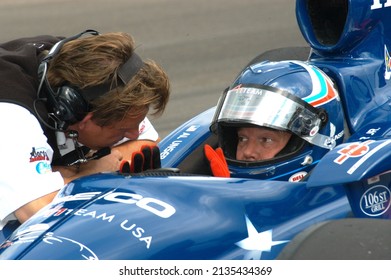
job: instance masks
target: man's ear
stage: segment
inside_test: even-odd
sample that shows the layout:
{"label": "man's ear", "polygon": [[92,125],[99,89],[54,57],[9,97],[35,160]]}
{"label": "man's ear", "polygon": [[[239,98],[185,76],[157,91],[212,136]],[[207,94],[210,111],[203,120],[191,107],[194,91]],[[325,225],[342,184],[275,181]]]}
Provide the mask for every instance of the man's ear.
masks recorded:
{"label": "man's ear", "polygon": [[94,113],[90,112],[88,113],[87,113],[85,117],[77,124],[78,128],[81,129],[85,128],[86,125],[91,121],[93,114]]}

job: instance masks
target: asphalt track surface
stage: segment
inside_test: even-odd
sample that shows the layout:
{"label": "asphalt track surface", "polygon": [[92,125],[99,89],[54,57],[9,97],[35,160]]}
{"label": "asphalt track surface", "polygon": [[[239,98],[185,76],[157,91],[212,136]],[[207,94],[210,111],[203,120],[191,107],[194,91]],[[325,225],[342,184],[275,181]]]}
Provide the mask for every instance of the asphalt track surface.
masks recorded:
{"label": "asphalt track surface", "polygon": [[155,119],[151,119],[161,136],[165,136],[180,124],[216,104],[220,94],[233,80],[243,67],[257,55],[271,49],[292,46],[306,46],[296,21],[294,0],[115,0],[111,1],[94,0],[0,0],[0,38],[2,42],[16,38],[47,34],[68,36],[76,34],[85,29],[95,29],[101,32],[122,31],[129,33],[136,39],[137,51],[144,59],[148,58],[156,60],[167,72],[171,81],[171,98],[167,109],[163,115]]}

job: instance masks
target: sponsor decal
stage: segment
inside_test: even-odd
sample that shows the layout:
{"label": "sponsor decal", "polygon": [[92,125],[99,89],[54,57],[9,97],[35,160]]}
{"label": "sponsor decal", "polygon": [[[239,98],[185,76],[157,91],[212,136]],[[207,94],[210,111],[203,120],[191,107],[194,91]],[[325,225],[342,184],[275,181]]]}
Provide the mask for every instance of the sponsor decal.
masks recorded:
{"label": "sponsor decal", "polygon": [[313,127],[310,132],[309,134],[312,138],[317,132],[318,134],[319,128],[320,127]]}
{"label": "sponsor decal", "polygon": [[382,185],[377,185],[368,189],[362,196],[360,200],[360,208],[362,212],[369,216],[373,217],[380,216],[386,212],[389,208],[391,203],[390,196],[390,190],[386,186]]}
{"label": "sponsor decal", "polygon": [[289,182],[297,182],[303,179],[307,174],[307,172],[303,171],[301,172],[299,172],[294,174],[289,178]]}
{"label": "sponsor decal", "polygon": [[371,157],[376,153],[391,143],[391,140],[387,140],[385,141],[384,141],[379,144],[372,149],[371,150],[371,151],[367,153],[354,164],[352,166],[347,172],[348,174],[352,174],[364,163]]}
{"label": "sponsor decal", "polygon": [[30,154],[30,162],[45,161],[50,161],[48,154],[46,153],[46,149],[42,148],[37,148],[33,147],[32,150],[32,152]]}
{"label": "sponsor decal", "polygon": [[36,163],[36,170],[38,174],[42,174],[46,173],[51,172],[51,167],[50,160],[45,148],[40,148],[32,147],[32,150],[30,154],[29,162],[32,163]]}
{"label": "sponsor decal", "polygon": [[363,141],[369,139],[377,134],[381,129],[380,127],[376,128],[372,128],[368,130],[368,131],[364,134],[369,136],[363,136],[358,139],[361,141]]}
{"label": "sponsor decal", "polygon": [[162,160],[166,158],[168,156],[179,146],[180,146],[183,141],[183,139],[189,138],[192,134],[194,132],[201,126],[198,125],[193,125],[189,127],[183,132],[172,142],[161,152],[160,157]]}
{"label": "sponsor decal", "polygon": [[36,171],[40,174],[42,174],[47,173],[51,171],[51,167],[50,163],[44,162],[40,162],[38,163],[37,163],[36,167]]}
{"label": "sponsor decal", "polygon": [[[58,203],[70,201],[84,200],[88,200],[96,198],[112,202],[133,205],[152,214],[165,219],[170,217],[177,211],[174,207],[167,203],[157,199],[149,197],[144,197],[141,195],[133,193],[121,192],[112,192],[108,193],[94,192],[87,192],[58,198],[54,201]],[[152,241],[152,236],[147,234],[145,229],[136,223],[126,219],[119,219],[116,215],[83,208],[84,209],[72,209],[60,206],[57,206],[42,213],[45,218],[50,216],[54,217],[71,215],[98,220],[102,222],[113,223],[118,224],[121,229],[129,232],[131,236],[137,239],[141,242],[144,242],[147,249],[150,248]]]}
{"label": "sponsor decal", "polygon": [[368,135],[375,136],[373,135],[377,134],[377,132],[381,129],[379,126],[378,128],[374,128],[370,129],[365,133]]}
{"label": "sponsor decal", "polygon": [[109,223],[118,224],[121,229],[130,233],[130,235],[137,239],[141,242],[144,242],[147,249],[149,249],[151,245],[152,241],[152,236],[146,234],[146,230],[140,226],[135,223],[131,222],[127,219],[123,220],[119,220],[114,214],[108,214],[105,212],[92,211],[88,209],[72,209],[64,207],[55,207],[55,208],[47,210],[43,213],[44,217],[58,217],[71,215],[76,216],[83,218],[87,218]]}
{"label": "sponsor decal", "polygon": [[341,155],[335,159],[334,162],[341,165],[350,158],[359,158],[347,171],[348,174],[352,174],[364,163],[371,157],[376,153],[391,143],[391,140],[380,141],[373,147],[369,149],[369,144],[376,142],[373,140],[367,140],[364,142],[356,142],[352,143],[336,152],[338,152]]}
{"label": "sponsor decal", "polygon": [[370,149],[369,144],[375,141],[371,140],[367,140],[369,141],[361,142],[354,142],[338,151],[340,155],[339,157],[334,160],[334,162],[340,165],[341,165],[347,160],[350,158],[355,157],[360,157],[364,156]]}
{"label": "sponsor decal", "polygon": [[373,4],[371,6],[371,10],[380,9],[384,8],[391,7],[391,0],[385,0],[387,1],[379,0],[373,0],[372,2]]}
{"label": "sponsor decal", "polygon": [[[167,203],[157,199],[148,197],[144,197],[141,195],[133,193],[121,192],[108,192],[110,193],[105,193],[97,199],[102,199],[108,201],[114,202],[134,205],[149,212],[158,216],[162,218],[168,218],[172,216],[176,211],[174,207]],[[96,198],[102,192],[88,192],[84,193],[80,193],[73,195],[65,196],[60,198],[56,198],[55,203],[60,202],[82,200],[88,200]]]}

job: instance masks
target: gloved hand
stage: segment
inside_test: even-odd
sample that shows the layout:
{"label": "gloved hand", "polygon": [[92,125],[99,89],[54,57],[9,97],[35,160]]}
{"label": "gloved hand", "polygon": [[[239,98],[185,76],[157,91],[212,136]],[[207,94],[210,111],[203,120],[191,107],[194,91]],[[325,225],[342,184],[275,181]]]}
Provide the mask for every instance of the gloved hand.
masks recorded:
{"label": "gloved hand", "polygon": [[213,176],[220,177],[225,177],[229,178],[230,174],[226,160],[222,150],[219,146],[215,151],[210,145],[206,144],[204,147],[204,152],[205,156],[209,162],[211,171],[212,171]]}
{"label": "gloved hand", "polygon": [[130,161],[126,160],[122,160],[119,171],[126,174],[142,172],[151,169],[156,169],[161,168],[160,151],[158,146],[143,145],[139,151],[132,153],[132,157]]}

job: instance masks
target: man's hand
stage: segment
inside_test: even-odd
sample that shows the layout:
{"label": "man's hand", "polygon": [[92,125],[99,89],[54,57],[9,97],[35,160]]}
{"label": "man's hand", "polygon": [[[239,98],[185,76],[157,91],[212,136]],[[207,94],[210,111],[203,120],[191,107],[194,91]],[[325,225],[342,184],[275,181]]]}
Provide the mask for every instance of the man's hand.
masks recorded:
{"label": "man's hand", "polygon": [[119,171],[124,174],[137,173],[152,169],[156,169],[161,168],[160,151],[157,145],[143,145],[139,151],[132,153],[131,160],[122,160]]}

